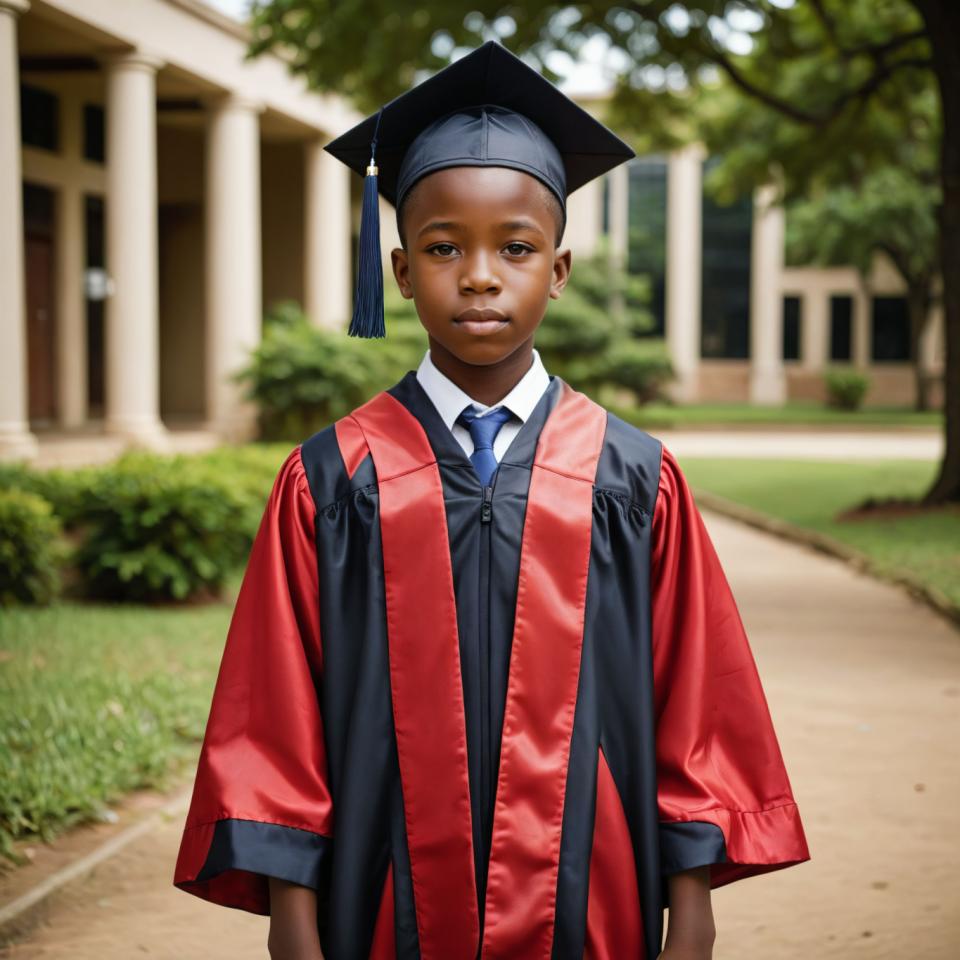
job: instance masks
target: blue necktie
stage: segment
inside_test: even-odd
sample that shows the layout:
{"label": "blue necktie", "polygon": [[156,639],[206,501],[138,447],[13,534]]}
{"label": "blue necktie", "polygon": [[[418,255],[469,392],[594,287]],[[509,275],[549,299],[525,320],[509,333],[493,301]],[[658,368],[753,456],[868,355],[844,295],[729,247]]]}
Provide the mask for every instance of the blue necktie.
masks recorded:
{"label": "blue necktie", "polygon": [[493,449],[494,440],[501,426],[514,415],[506,407],[500,407],[488,413],[481,415],[473,404],[463,410],[457,419],[469,429],[474,446],[474,452],[469,456],[483,485],[487,487],[498,465]]}

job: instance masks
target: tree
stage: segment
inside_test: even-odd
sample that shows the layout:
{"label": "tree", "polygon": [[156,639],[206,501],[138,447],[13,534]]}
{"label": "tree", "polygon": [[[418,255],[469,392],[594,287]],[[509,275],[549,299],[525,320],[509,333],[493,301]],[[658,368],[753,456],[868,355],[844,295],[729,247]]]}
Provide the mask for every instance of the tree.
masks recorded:
{"label": "tree", "polygon": [[757,145],[778,147],[785,178],[824,163],[846,164],[852,169],[883,152],[891,140],[878,134],[869,107],[879,104],[891,115],[911,113],[910,91],[920,95],[932,77],[939,96],[939,177],[942,199],[938,215],[946,340],[945,391],[945,454],[938,477],[923,499],[929,503],[960,500],[960,5],[953,0],[590,0],[569,5],[451,0],[423,0],[413,12],[379,0],[254,0],[252,55],[277,46],[292,48],[291,68],[318,88],[339,90],[367,109],[390,99],[416,79],[418,69],[435,70],[447,63],[455,48],[497,36],[544,66],[544,72],[556,79],[547,65],[556,54],[578,55],[586,42],[607,43],[621,74],[617,98],[640,110],[658,87],[698,91],[721,76],[748,101],[765,107],[783,140]]}
{"label": "tree", "polygon": [[929,410],[929,386],[920,355],[920,343],[929,321],[930,308],[934,301],[939,261],[936,218],[938,191],[915,180],[894,166],[867,175],[858,185],[840,185],[791,207],[788,217],[788,251],[798,262],[817,262],[829,265],[852,264],[866,277],[870,274],[875,252],[882,252],[889,258],[906,286],[911,350],[916,382],[916,409]]}

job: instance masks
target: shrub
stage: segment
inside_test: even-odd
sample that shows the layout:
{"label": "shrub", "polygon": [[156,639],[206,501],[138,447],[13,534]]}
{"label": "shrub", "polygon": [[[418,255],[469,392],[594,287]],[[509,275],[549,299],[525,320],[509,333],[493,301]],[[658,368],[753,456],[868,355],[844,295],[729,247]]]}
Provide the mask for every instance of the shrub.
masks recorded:
{"label": "shrub", "polygon": [[247,385],[247,398],[258,404],[261,436],[270,439],[299,442],[367,400],[378,391],[393,384],[409,369],[415,367],[426,347],[425,334],[411,306],[397,294],[388,297],[385,320],[388,334],[381,342],[347,336],[346,331],[328,331],[313,326],[297,305],[286,302],[277,305],[265,320],[263,338],[252,354],[248,365],[236,378]]}
{"label": "shrub", "polygon": [[824,375],[824,379],[827,391],[827,406],[847,410],[859,409],[869,385],[869,377],[862,372],[851,368],[834,368],[826,371]]}
{"label": "shrub", "polygon": [[202,591],[218,593],[228,572],[243,561],[251,542],[251,517],[264,506],[262,501],[235,479],[199,459],[182,456],[168,457],[134,450],[96,473],[82,493],[79,506],[81,538],[73,559],[89,594],[100,598],[142,601],[183,600]]}
{"label": "shrub", "polygon": [[35,494],[51,504],[55,513],[65,527],[69,528],[77,522],[83,492],[97,472],[97,467],[59,468],[39,470],[22,463],[0,464],[0,489],[15,489]]}
{"label": "shrub", "polygon": [[64,554],[60,541],[61,525],[50,503],[33,493],[16,489],[0,490],[0,605],[7,606],[17,603],[47,604],[54,598],[60,586],[58,564]]}

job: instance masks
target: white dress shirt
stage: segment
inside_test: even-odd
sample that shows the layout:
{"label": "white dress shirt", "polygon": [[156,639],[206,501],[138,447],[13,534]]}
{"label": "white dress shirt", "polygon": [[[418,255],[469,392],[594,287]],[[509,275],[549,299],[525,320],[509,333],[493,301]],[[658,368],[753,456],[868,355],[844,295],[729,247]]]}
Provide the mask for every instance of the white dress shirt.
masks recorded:
{"label": "white dress shirt", "polygon": [[475,404],[484,414],[501,406],[508,408],[515,416],[501,426],[494,441],[493,452],[498,463],[515,436],[529,417],[551,381],[538,352],[534,347],[532,365],[509,393],[496,404],[489,406],[472,398],[435,366],[428,348],[416,372],[417,379],[433,403],[445,424],[451,430],[469,458],[473,451],[473,443],[469,430],[455,421],[466,405]]}

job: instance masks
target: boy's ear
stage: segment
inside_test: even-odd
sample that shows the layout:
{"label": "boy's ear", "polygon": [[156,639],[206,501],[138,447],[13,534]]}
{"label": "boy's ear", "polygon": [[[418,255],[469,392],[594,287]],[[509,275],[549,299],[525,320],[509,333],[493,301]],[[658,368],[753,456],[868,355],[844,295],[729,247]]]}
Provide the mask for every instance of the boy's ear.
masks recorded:
{"label": "boy's ear", "polygon": [[572,251],[568,248],[556,251],[553,269],[553,276],[549,296],[553,299],[559,299],[562,291],[567,284],[572,266]]}
{"label": "boy's ear", "polygon": [[399,247],[391,250],[391,259],[393,272],[402,296],[407,299],[413,299],[413,292],[409,274],[409,260],[406,252],[403,248]]}

